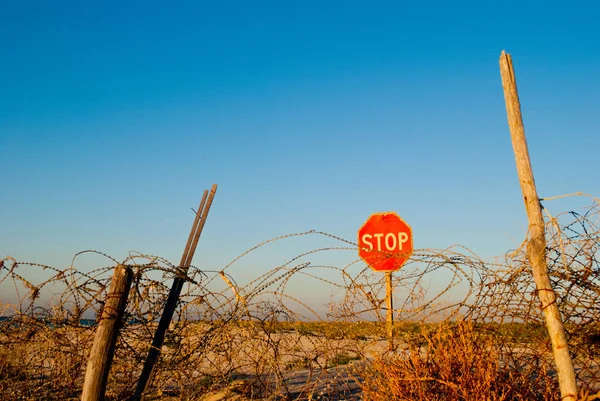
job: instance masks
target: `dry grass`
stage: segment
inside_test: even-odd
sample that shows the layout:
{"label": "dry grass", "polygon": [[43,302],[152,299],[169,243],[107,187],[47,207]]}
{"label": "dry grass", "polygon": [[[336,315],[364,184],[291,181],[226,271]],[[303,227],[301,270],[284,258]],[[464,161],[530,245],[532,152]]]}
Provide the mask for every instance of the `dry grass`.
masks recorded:
{"label": "dry grass", "polygon": [[365,400],[410,400],[481,401],[492,400],[496,401],[531,400],[550,401],[560,399],[556,381],[547,374],[548,366],[536,363],[523,363],[517,367],[510,365],[492,336],[475,330],[473,324],[468,322],[459,322],[455,324],[442,324],[431,330],[424,330],[422,337],[425,345],[409,345],[393,355],[385,355],[375,360],[364,377],[363,394]]}
{"label": "dry grass", "polygon": [[3,322],[3,327],[0,333],[1,342],[0,351],[0,394],[6,399],[56,399],[56,393],[65,399],[78,396],[80,392],[82,383],[82,374],[87,358],[87,352],[86,343],[90,346],[93,333],[91,329],[55,328],[50,328],[43,324],[21,317],[20,321]]}

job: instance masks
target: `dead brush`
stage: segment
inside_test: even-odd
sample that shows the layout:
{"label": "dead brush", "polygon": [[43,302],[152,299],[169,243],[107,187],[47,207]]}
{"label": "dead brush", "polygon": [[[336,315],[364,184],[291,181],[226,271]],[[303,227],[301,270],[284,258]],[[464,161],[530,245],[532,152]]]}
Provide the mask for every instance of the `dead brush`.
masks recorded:
{"label": "dead brush", "polygon": [[7,397],[2,399],[63,399],[67,396],[77,394],[82,383],[81,379],[87,354],[84,340],[85,334],[77,333],[72,327],[68,333],[62,329],[52,329],[41,324],[21,321],[12,323],[12,327],[3,334],[8,341],[0,343],[0,395]]}
{"label": "dead brush", "polygon": [[486,333],[476,331],[472,323],[462,321],[457,323],[443,323],[430,330],[425,329],[422,333],[423,347],[416,344],[408,345],[397,353],[385,355],[374,360],[367,369],[362,386],[364,400],[443,400],[447,401],[480,400],[508,401],[517,400],[559,400],[559,391],[554,379],[547,375],[543,366],[522,366],[518,370],[507,366],[502,355],[495,346],[494,339]]}

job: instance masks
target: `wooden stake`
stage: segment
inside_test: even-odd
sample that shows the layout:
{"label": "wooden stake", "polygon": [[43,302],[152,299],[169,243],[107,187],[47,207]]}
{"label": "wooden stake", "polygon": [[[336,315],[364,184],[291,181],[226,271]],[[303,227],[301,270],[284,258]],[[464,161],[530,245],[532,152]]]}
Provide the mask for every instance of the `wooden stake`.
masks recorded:
{"label": "wooden stake", "polygon": [[134,401],[141,400],[152,380],[154,369],[159,357],[166,334],[178,303],[179,297],[184,284],[186,276],[190,266],[203,228],[215,194],[218,186],[214,184],[211,189],[210,193],[205,191],[199,207],[183,254],[177,272],[177,276],[174,280],[160,320],[141,374],[137,384],[135,392],[131,399]]}
{"label": "wooden stake", "polygon": [[94,341],[86,369],[83,391],[81,401],[99,401],[104,399],[108,377],[113,358],[118,335],[123,323],[123,317],[133,276],[132,270],[128,267],[118,264],[115,268],[108,294],[100,316],[100,321],[96,331]]}
{"label": "wooden stake", "polygon": [[392,276],[392,272],[386,272],[386,306],[387,310],[386,321],[386,329],[388,341],[389,349],[390,351],[394,351],[393,330],[393,309]]}
{"label": "wooden stake", "polygon": [[546,262],[546,251],[545,228],[541,206],[535,184],[525,134],[518,95],[516,81],[511,56],[502,51],[500,58],[500,67],[508,120],[519,178],[529,221],[529,240],[527,248],[528,256],[533,272],[534,279],[552,345],[557,371],[562,400],[576,400],[577,390],[575,375],[564,329],[560,314],[556,302],[556,295],[551,285]]}

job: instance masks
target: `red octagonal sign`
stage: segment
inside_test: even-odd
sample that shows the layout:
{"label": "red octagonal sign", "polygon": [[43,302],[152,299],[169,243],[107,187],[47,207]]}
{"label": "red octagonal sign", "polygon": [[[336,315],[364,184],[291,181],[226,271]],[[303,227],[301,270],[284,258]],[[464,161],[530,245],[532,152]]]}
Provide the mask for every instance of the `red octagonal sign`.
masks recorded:
{"label": "red octagonal sign", "polygon": [[359,255],[370,267],[376,271],[389,272],[396,271],[406,262],[413,252],[413,243],[412,230],[410,226],[402,220],[398,214],[394,212],[388,212],[384,213],[378,213],[371,215],[359,230],[358,235]]}

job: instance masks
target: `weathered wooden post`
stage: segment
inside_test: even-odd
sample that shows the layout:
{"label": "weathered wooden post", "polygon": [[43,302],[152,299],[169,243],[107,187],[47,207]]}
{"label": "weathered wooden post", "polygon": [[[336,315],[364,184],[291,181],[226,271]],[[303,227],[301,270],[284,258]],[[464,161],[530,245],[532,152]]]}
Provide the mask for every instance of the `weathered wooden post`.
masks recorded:
{"label": "weathered wooden post", "polygon": [[111,283],[100,318],[86,370],[84,385],[81,401],[99,401],[104,399],[108,377],[113,358],[118,335],[123,323],[123,317],[133,276],[132,270],[128,266],[116,265]]}
{"label": "weathered wooden post", "polygon": [[391,352],[395,350],[393,335],[393,297],[392,272],[386,272],[386,307],[387,311],[386,318],[386,327],[388,342],[388,347]]}
{"label": "weathered wooden post", "polygon": [[527,251],[546,324],[551,340],[557,371],[562,400],[574,401],[577,397],[577,388],[575,375],[564,329],[559,310],[556,303],[556,295],[551,285],[547,267],[546,256],[545,224],[543,218],[541,204],[537,193],[528,150],[522,118],[515,76],[511,56],[502,51],[500,58],[500,67],[508,120],[516,162],[517,170],[523,194],[525,206],[529,221],[529,239]]}

